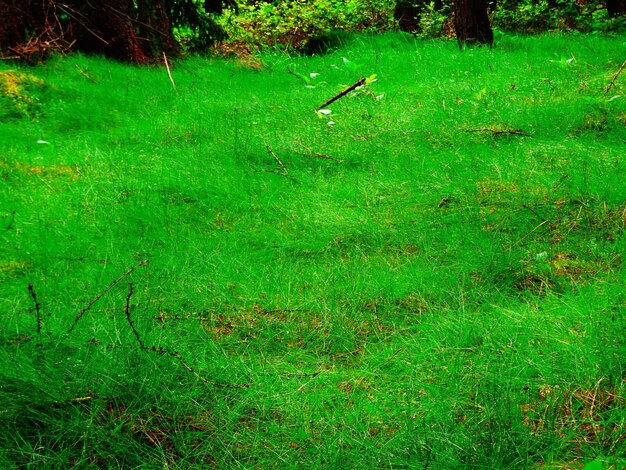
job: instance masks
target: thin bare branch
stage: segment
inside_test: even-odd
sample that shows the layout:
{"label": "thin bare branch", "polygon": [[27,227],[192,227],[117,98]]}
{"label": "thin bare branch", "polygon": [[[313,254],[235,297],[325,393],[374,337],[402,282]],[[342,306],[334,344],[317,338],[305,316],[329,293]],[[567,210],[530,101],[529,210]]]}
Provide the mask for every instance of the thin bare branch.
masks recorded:
{"label": "thin bare branch", "polygon": [[142,260],[127,271],[114,280],[106,289],[98,294],[95,298],[90,301],[88,305],[81,310],[76,316],[74,321],[67,333],[68,335],[72,332],[76,325],[87,311],[89,311],[93,305],[112,289],[116,285],[124,278],[132,273],[136,268],[146,266],[150,260]]}
{"label": "thin bare branch", "polygon": [[350,86],[346,88],[336,95],[325,102],[321,105],[315,109],[320,109],[325,107],[331,104],[365,83],[366,78],[360,78],[357,82]]}
{"label": "thin bare branch", "polygon": [[167,71],[170,81],[175,91],[177,91],[176,85],[173,79],[168,62],[165,52],[163,52],[163,55],[164,61]]}
{"label": "thin bare branch", "polygon": [[626,61],[624,61],[618,70],[614,75],[611,81],[607,87],[605,89],[604,95],[606,95],[612,87],[624,68],[626,67]]}
{"label": "thin bare branch", "polygon": [[282,170],[282,175],[287,176],[288,174],[288,170],[287,168],[282,161],[273,151],[269,145],[269,144],[265,143],[265,146],[267,150],[274,158],[278,163],[280,166]]}

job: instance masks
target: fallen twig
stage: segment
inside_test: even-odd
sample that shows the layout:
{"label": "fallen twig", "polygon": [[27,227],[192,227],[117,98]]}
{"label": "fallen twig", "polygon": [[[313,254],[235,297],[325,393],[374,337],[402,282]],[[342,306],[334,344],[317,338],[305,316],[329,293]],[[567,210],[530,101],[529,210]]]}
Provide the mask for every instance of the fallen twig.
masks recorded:
{"label": "fallen twig", "polygon": [[39,337],[41,332],[42,326],[42,318],[40,309],[40,305],[37,299],[37,297],[32,284],[29,284],[28,287],[29,292],[34,303],[36,313],[37,323],[37,334]]}
{"label": "fallen twig", "polygon": [[305,149],[305,150],[310,153],[305,154],[301,154],[308,157],[323,159],[331,160],[337,162],[343,162],[343,161],[337,158],[327,155],[319,153],[307,147],[300,142],[296,140],[295,144]]}
{"label": "fallen twig", "polygon": [[363,85],[367,78],[360,78],[357,82],[350,86],[346,88],[342,91],[316,108],[316,109],[320,109],[325,107],[331,104],[349,93],[358,87]]}
{"label": "fallen twig", "polygon": [[606,95],[612,87],[624,68],[626,67],[626,61],[624,61],[618,70],[614,75],[611,81],[607,87],[605,89],[604,95]]}
{"label": "fallen twig", "polygon": [[87,79],[93,83],[98,83],[96,79],[92,78],[88,73],[76,64],[74,64],[74,65],[78,72],[82,75]]}
{"label": "fallen twig", "polygon": [[305,79],[300,75],[294,72],[290,69],[288,71],[289,75],[290,74],[301,80],[305,81]]}
{"label": "fallen twig", "polygon": [[288,174],[288,170],[287,168],[281,160],[273,151],[269,145],[269,144],[265,143],[265,146],[267,150],[274,158],[277,161],[280,166],[282,170],[281,174],[285,176],[289,175]]}
{"label": "fallen twig", "polygon": [[129,291],[126,298],[126,303],[124,309],[125,315],[130,327],[136,338],[142,350],[147,350],[138,332],[135,327],[130,314],[130,302],[131,298],[134,293],[133,287],[133,283],[129,281]]}
{"label": "fallen twig", "polygon": [[501,135],[505,135],[507,134],[512,135],[531,136],[527,132],[517,129],[498,129],[487,127],[488,128],[472,129],[465,129],[466,132],[491,132],[493,136]]}
{"label": "fallen twig", "polygon": [[167,71],[170,81],[175,91],[177,91],[177,89],[175,83],[171,74],[170,68],[168,62],[165,52],[163,52],[164,61]]}
{"label": "fallen twig", "polygon": [[529,206],[525,204],[522,204],[522,207],[528,210],[543,222],[544,222],[547,220],[543,217],[537,212]]}
{"label": "fallen twig", "polygon": [[211,381],[201,375],[185,361],[181,354],[176,351],[171,351],[161,347],[151,346],[146,346],[134,324],[131,317],[131,308],[130,301],[133,294],[134,294],[133,283],[129,281],[129,291],[126,297],[126,302],[124,308],[124,312],[128,323],[139,345],[140,349],[146,352],[154,352],[161,355],[167,355],[176,358],[183,367],[197,378],[203,382],[211,385],[229,388],[244,388],[249,386],[251,384],[230,384]]}
{"label": "fallen twig", "polygon": [[73,323],[69,329],[67,335],[71,333],[78,322],[87,311],[99,300],[106,294],[125,277],[131,274],[136,268],[148,265],[149,260],[142,260],[127,271],[121,275],[110,284],[105,290],[100,293],[85,307],[77,314]]}
{"label": "fallen twig", "polygon": [[537,230],[544,225],[550,221],[548,220],[543,220],[543,221],[526,234],[517,241],[516,244],[518,244],[520,243],[529,236]]}

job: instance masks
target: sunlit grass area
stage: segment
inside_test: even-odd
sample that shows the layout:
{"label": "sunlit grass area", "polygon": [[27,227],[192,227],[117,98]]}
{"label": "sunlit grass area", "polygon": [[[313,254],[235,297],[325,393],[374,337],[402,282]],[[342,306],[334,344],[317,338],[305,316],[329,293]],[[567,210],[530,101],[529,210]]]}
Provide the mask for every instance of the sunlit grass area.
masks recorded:
{"label": "sunlit grass area", "polygon": [[[580,35],[503,36],[495,47],[459,50],[454,42],[417,42],[405,35],[352,36],[328,54],[308,56],[281,54],[222,59],[197,57],[171,63],[171,81],[165,66],[135,67],[78,55],[57,58],[35,68],[1,65],[0,72],[0,415],[0,461],[5,468],[101,467],[106,468],[572,468],[620,468],[625,465],[626,294],[624,288],[626,76],[611,81],[623,60],[624,38]],[[364,77],[366,84],[318,111],[321,105]]]}

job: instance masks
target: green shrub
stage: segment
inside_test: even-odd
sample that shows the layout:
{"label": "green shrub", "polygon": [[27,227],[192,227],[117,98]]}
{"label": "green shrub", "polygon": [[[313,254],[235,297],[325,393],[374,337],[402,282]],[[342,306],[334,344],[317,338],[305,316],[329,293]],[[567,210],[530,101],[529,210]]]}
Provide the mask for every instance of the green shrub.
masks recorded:
{"label": "green shrub", "polygon": [[499,0],[491,10],[490,15],[493,25],[503,30],[521,32],[539,32],[549,30],[609,31],[619,30],[623,28],[623,19],[610,19],[604,5],[596,0],[580,2],[573,0]]}
{"label": "green shrub", "polygon": [[395,26],[392,16],[394,0],[350,0],[346,1],[326,0],[309,1],[305,0],[282,0],[275,2],[239,2],[237,16],[226,16],[222,18],[222,26],[233,42],[241,42],[257,47],[276,47],[280,49],[297,50],[304,50],[309,43],[337,32],[361,32],[390,30]]}

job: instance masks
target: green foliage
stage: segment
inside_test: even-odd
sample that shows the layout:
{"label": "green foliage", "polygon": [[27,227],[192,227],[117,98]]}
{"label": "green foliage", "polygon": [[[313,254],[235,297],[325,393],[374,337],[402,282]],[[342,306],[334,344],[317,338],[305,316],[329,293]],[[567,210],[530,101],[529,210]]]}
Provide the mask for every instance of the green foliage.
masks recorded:
{"label": "green foliage", "polygon": [[385,31],[393,28],[393,20],[392,16],[393,0],[351,0],[347,1],[331,0],[308,1],[298,0],[281,0],[274,2],[239,2],[238,13],[235,17],[225,17],[221,24],[231,39],[258,47],[275,47],[282,49],[304,50],[312,42],[323,40],[338,32],[350,32]]}
{"label": "green foliage", "polygon": [[491,13],[491,18],[494,25],[502,30],[524,32],[539,32],[549,30],[609,31],[620,31],[624,25],[623,19],[610,19],[603,3],[593,0],[582,2],[571,0],[499,0]]}
{"label": "green foliage", "polygon": [[432,1],[423,3],[423,8],[419,17],[419,29],[416,33],[417,37],[430,38],[445,36],[445,23],[450,20],[452,9],[452,4],[444,4],[442,8],[438,9],[435,1]]}
{"label": "green foliage", "polygon": [[170,14],[170,19],[178,40],[183,49],[187,51],[205,51],[217,41],[225,39],[226,33],[219,26],[215,19],[215,14],[222,14],[224,7],[233,8],[237,7],[234,0],[216,0],[205,2],[194,0],[176,0],[171,2],[169,10]]}
{"label": "green foliage", "polygon": [[[535,33],[555,30],[600,31],[598,32],[623,31],[625,26],[625,21],[624,17],[610,18],[603,3],[593,0],[582,2],[571,0],[499,0],[489,4],[489,15],[493,26],[498,29],[511,32]],[[405,2],[416,6],[418,11],[416,24],[418,28],[413,32],[416,36],[427,38],[446,36],[455,34],[452,27],[453,4],[452,0],[445,0],[439,2],[417,1]]]}
{"label": "green foliage", "polygon": [[[626,137],[625,77],[620,76],[605,96],[605,89],[623,60],[615,56],[624,38],[574,34],[504,35],[497,48],[460,50],[452,41],[418,41],[405,34],[357,35],[338,50],[315,56],[259,54],[253,68],[246,61],[195,57],[169,64],[176,91],[163,67],[132,67],[84,55],[58,57],[39,67],[10,69],[16,76],[32,77],[19,96],[37,97],[37,120],[2,116],[0,128],[0,467],[5,468],[494,468],[618,467],[624,463],[626,341],[624,141]],[[328,106],[329,114],[320,119],[314,110],[363,76],[367,83]]]}

